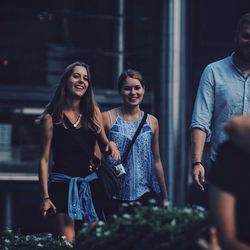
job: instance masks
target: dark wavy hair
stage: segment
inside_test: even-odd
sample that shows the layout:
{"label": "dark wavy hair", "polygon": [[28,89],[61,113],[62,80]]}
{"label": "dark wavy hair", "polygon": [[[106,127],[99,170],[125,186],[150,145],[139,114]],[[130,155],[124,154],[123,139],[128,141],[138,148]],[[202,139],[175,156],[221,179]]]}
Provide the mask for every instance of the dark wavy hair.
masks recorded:
{"label": "dark wavy hair", "polygon": [[42,122],[46,114],[50,114],[57,123],[63,123],[63,109],[65,105],[67,97],[67,83],[71,74],[76,66],[80,66],[86,68],[89,84],[87,89],[80,102],[80,112],[82,115],[81,124],[85,129],[89,129],[97,133],[100,129],[100,123],[98,119],[96,110],[97,106],[94,96],[92,88],[91,77],[89,67],[86,63],[77,61],[67,66],[61,76],[61,78],[52,98],[45,108],[45,109],[41,116],[37,120],[38,124]]}
{"label": "dark wavy hair", "polygon": [[139,80],[143,88],[145,88],[145,83],[141,73],[132,69],[128,69],[124,71],[123,71],[119,77],[118,80],[118,90],[120,94],[122,87],[123,86],[125,82],[127,77],[128,77]]}

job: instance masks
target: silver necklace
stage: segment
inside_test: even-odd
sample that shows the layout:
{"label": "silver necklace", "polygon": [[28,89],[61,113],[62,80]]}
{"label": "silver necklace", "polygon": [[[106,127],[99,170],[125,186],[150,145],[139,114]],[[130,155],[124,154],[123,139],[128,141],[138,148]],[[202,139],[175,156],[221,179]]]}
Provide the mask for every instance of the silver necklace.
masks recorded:
{"label": "silver necklace", "polygon": [[73,125],[75,128],[80,124],[81,120],[82,114],[80,113],[78,118],[76,122],[74,123],[73,124]]}

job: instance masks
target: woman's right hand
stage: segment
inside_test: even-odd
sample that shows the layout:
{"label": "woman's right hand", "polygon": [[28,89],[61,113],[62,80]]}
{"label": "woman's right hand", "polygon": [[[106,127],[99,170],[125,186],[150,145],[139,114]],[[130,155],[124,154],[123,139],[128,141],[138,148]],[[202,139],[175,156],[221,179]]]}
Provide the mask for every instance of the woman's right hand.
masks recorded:
{"label": "woman's right hand", "polygon": [[45,218],[48,214],[48,211],[51,211],[54,215],[56,212],[56,208],[52,201],[48,198],[45,198],[42,203],[41,208],[42,213]]}
{"label": "woman's right hand", "polygon": [[108,148],[108,150],[111,154],[114,160],[119,161],[117,160],[121,160],[120,153],[117,146],[115,142],[111,141],[109,141]]}

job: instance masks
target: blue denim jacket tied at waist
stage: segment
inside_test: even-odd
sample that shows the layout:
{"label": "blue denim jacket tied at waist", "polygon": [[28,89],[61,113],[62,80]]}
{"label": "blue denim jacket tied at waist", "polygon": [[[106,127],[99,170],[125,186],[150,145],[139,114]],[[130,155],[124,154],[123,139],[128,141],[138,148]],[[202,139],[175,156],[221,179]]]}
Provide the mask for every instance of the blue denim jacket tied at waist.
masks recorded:
{"label": "blue denim jacket tied at waist", "polygon": [[[85,177],[72,177],[64,174],[51,172],[49,176],[49,182],[65,183],[69,182],[68,201],[68,214],[71,219],[76,220],[80,220],[84,219],[84,222],[89,223],[98,220],[98,217],[95,210],[93,203],[90,189],[89,182],[98,178],[95,172]],[[79,191],[77,183],[80,183]]]}

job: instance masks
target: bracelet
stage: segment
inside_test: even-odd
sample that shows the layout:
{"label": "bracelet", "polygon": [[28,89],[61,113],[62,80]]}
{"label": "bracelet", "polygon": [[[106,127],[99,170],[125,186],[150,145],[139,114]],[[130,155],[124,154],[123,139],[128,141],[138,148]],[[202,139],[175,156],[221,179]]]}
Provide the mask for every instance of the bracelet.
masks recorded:
{"label": "bracelet", "polygon": [[200,164],[201,165],[203,165],[201,161],[197,161],[193,163],[192,164],[193,167]]}
{"label": "bracelet", "polygon": [[48,196],[46,197],[44,197],[43,200],[47,200],[51,198]]}

